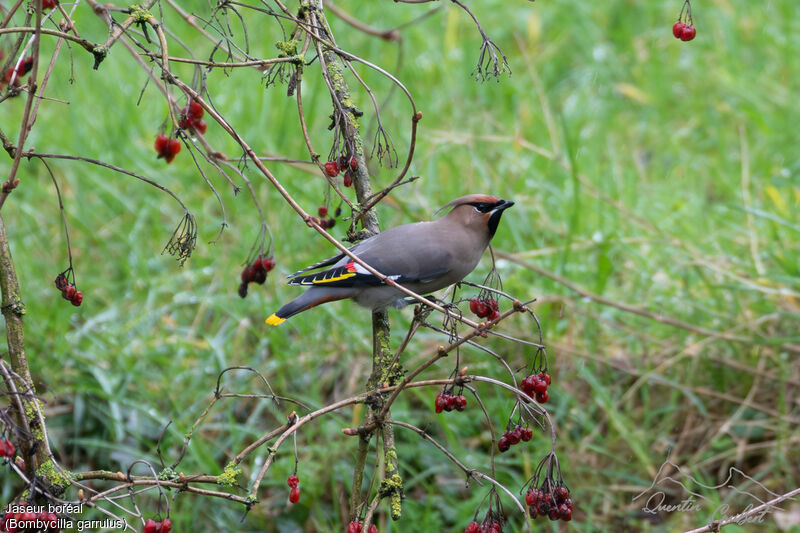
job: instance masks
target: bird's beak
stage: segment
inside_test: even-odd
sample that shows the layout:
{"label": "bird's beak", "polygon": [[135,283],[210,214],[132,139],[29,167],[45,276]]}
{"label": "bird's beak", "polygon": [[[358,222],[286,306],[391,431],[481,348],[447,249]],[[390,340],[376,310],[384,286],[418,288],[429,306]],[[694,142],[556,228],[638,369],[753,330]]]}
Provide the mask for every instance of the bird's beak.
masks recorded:
{"label": "bird's beak", "polygon": [[501,199],[496,206],[490,213],[501,212],[504,210],[513,206],[515,202],[511,201],[503,200]]}

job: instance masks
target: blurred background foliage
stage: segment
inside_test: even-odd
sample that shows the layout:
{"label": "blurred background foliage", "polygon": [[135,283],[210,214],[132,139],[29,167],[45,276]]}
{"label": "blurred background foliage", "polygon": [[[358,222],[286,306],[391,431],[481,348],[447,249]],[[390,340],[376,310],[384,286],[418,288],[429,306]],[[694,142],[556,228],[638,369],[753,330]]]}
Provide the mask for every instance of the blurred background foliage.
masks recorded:
{"label": "blurred background foliage", "polygon": [[[798,363],[800,160],[797,155],[800,81],[800,4],[794,1],[697,0],[693,5],[698,38],[687,44],[670,36],[681,1],[470,2],[483,27],[507,56],[514,75],[479,84],[470,78],[482,41],[468,15],[449,2],[417,5],[342,0],[338,6],[374,27],[395,28],[435,8],[434,14],[402,29],[399,44],[371,38],[329,13],[338,45],[386,68],[406,84],[423,115],[411,174],[423,178],[395,192],[379,207],[382,227],[431,218],[438,207],[462,193],[486,192],[515,201],[494,239],[505,290],[522,300],[536,298],[554,381],[548,406],[557,425],[559,459],[576,504],[573,531],[674,531],[702,526],[710,517],[711,505],[697,512],[646,515],[632,498],[650,485],[666,455],[708,484],[718,484],[735,465],[776,493],[798,486]],[[363,390],[370,367],[369,313],[344,301],[326,305],[268,330],[264,318],[297,293],[283,276],[332,253],[334,249],[301,222],[264,179],[249,171],[275,236],[276,271],[243,301],[236,294],[239,272],[260,227],[250,198],[212,175],[226,206],[229,227],[214,245],[222,213],[184,150],[170,166],[155,158],[152,143],[166,117],[167,105],[151,83],[140,97],[146,75],[118,45],[97,71],[80,48],[71,63],[65,49],[44,96],[69,102],[44,101],[28,145],[41,152],[79,154],[137,171],[172,189],[189,205],[200,225],[197,251],[182,269],[161,251],[182,214],[176,203],[142,182],[75,161],[51,163],[64,195],[78,284],[86,298],[79,309],[61,299],[52,282],[68,261],[51,177],[40,163],[23,161],[20,185],[2,210],[27,305],[26,340],[32,371],[47,405],[50,437],[58,457],[68,468],[124,470],[137,457],[157,462],[155,443],[170,419],[162,445],[168,463],[177,456],[185,434],[211,399],[218,372],[231,365],[250,365],[266,375],[275,391],[316,407]],[[364,415],[358,407],[315,421],[298,434],[302,500],[288,506],[286,479],[294,465],[289,448],[281,450],[257,505],[241,523],[242,509],[225,502],[178,494],[171,503],[175,531],[341,531],[357,441],[339,433]],[[487,488],[465,485],[464,476],[418,436],[397,429],[399,457],[407,495],[400,523],[380,514],[379,531],[462,531]],[[215,70],[207,77],[214,104],[259,154],[307,158],[294,104],[283,85],[266,89],[256,70]],[[218,404],[196,434],[178,471],[215,474],[245,445],[286,419],[290,405],[230,398]],[[466,413],[433,414],[434,389],[416,389],[403,394],[392,415],[426,429],[470,467],[488,469],[489,429],[472,402]],[[411,111],[399,92],[380,76],[360,70],[383,104],[382,115],[401,156],[406,153]],[[303,90],[310,129],[318,152],[328,153],[330,101],[315,63],[306,69]],[[267,165],[308,212],[324,202],[326,185],[310,166]],[[549,446],[541,432],[531,442],[497,458],[499,481],[520,489]],[[282,31],[272,20],[245,13],[253,56],[272,57]],[[514,401],[503,391],[478,387],[497,427],[503,425]],[[166,24],[201,58],[211,48],[165,6]],[[425,359],[445,338],[425,332],[412,343],[403,362],[407,369]],[[700,334],[598,302],[594,295],[718,333]],[[520,369],[531,358],[531,350],[492,338],[482,341]],[[502,369],[482,352],[466,349],[461,354],[470,371],[503,378]],[[82,35],[102,42],[106,27],[84,4],[74,16]],[[15,137],[25,100],[19,98],[2,104],[2,129]],[[264,392],[258,380],[243,372],[226,378],[225,389],[241,393]],[[216,124],[210,123],[206,139],[231,159],[242,155]],[[355,91],[368,139],[375,118],[366,93]],[[530,338],[536,334],[532,322],[518,318],[504,324],[509,333]],[[396,344],[409,324],[410,310],[391,312]],[[9,501],[21,487],[4,473],[0,487],[1,501]],[[390,182],[394,173],[371,162],[374,188]],[[711,491],[719,501],[743,508],[742,494]],[[445,359],[424,377],[447,377],[453,362]],[[728,532],[777,530],[771,518],[766,525],[729,527]],[[511,531],[521,529],[521,518],[507,501]],[[207,16],[210,5],[187,1],[184,8]],[[480,282],[489,268],[488,256],[470,280]],[[250,460],[240,481],[247,484],[256,469]],[[157,503],[144,497],[139,503],[155,515]],[[539,520],[538,530],[567,528]],[[234,35],[242,38],[240,22],[231,19]],[[254,458],[257,468],[268,453],[263,448]],[[186,82],[192,69],[175,67]],[[345,222],[332,231],[342,238]],[[727,342],[719,334],[745,338]]]}

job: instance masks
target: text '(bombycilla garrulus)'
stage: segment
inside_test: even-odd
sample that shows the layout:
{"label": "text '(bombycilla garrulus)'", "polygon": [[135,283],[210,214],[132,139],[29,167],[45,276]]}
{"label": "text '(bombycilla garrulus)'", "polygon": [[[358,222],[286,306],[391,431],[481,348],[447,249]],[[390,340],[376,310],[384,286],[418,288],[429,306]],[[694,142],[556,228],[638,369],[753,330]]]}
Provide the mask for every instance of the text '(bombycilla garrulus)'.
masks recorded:
{"label": "text '(bombycilla garrulus)'", "polygon": [[[490,195],[472,194],[452,200],[444,208],[453,207],[446,215],[434,221],[413,223],[394,227],[360,242],[348,250],[376,270],[415,293],[426,295],[460,281],[475,268],[497,229],[502,212],[515,204]],[[290,285],[308,286],[308,290],[265,320],[267,324],[277,326],[290,317],[323,303],[350,298],[360,305],[375,310],[390,306],[402,307],[406,302],[404,293],[384,283],[347,255],[342,253],[290,275]],[[303,275],[309,271],[324,267],[331,267],[316,273]]]}

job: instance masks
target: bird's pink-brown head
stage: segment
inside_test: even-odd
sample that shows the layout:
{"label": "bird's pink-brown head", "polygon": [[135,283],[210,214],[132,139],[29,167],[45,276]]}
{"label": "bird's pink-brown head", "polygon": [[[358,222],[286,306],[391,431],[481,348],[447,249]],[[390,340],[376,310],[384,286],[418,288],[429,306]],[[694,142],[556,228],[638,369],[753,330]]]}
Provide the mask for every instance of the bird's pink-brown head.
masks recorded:
{"label": "bird's pink-brown head", "polygon": [[487,231],[490,239],[494,236],[501,217],[504,210],[514,205],[514,201],[507,201],[491,195],[481,194],[470,194],[453,200],[441,208],[454,207],[444,218],[456,221],[456,222],[477,231]]}

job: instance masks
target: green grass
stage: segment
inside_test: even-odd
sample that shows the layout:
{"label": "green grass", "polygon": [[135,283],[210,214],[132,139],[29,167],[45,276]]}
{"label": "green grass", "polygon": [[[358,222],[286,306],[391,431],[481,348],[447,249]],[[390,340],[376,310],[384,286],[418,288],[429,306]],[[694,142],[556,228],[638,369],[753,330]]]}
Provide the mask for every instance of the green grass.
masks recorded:
{"label": "green grass", "polygon": [[[363,35],[330,16],[338,44],[394,72],[407,85],[423,115],[411,173],[423,178],[392,195],[379,211],[383,227],[429,218],[438,207],[460,194],[485,191],[518,202],[504,217],[493,246],[614,302],[630,304],[707,329],[749,337],[751,342],[729,342],[674,327],[580,297],[560,283],[505,259],[499,265],[505,289],[521,299],[536,298],[553,377],[549,407],[557,426],[559,459],[576,503],[573,531],[678,531],[702,526],[710,512],[666,514],[650,522],[630,499],[649,484],[671,447],[673,460],[710,484],[722,482],[728,466],[736,466],[777,493],[798,486],[797,356],[780,343],[800,343],[797,331],[800,285],[800,164],[797,159],[800,5],[790,0],[761,3],[727,0],[694,3],[698,39],[682,44],[669,31],[682,2],[473,2],[480,23],[506,54],[514,75],[497,83],[470,80],[481,41],[468,16],[445,1],[435,15],[404,29],[400,69],[397,45]],[[77,277],[86,299],[79,310],[60,299],[51,282],[68,260],[51,180],[40,163],[23,161],[19,186],[2,208],[27,308],[26,341],[32,372],[49,410],[49,431],[59,459],[70,469],[124,470],[136,458],[157,462],[154,444],[170,419],[161,447],[168,463],[177,458],[185,434],[212,398],[218,372],[231,365],[250,365],[264,374],[275,391],[316,407],[361,391],[370,369],[369,314],[344,301],[323,306],[270,330],[262,320],[298,291],[284,284],[284,276],[334,251],[303,224],[262,177],[248,170],[275,236],[276,271],[243,301],[236,294],[239,271],[260,226],[251,199],[209,172],[225,204],[229,227],[215,245],[221,210],[184,152],[169,166],[154,158],[152,142],[166,116],[166,105],[151,83],[136,106],[145,77],[121,46],[94,72],[89,57],[75,48],[73,85],[66,50],[44,95],[70,103],[44,101],[29,144],[41,152],[80,154],[134,170],[172,188],[194,212],[200,227],[197,251],[182,269],[168,255],[159,255],[183,213],[174,201],[136,180],[78,162],[52,162],[64,196]],[[339,431],[356,423],[352,409],[310,423],[298,435],[302,501],[287,508],[285,478],[294,466],[289,447],[282,450],[247,518],[234,503],[170,494],[175,530],[341,531],[341,497],[349,493],[356,442]],[[407,497],[399,524],[381,514],[380,531],[461,531],[486,493],[419,438],[398,428],[398,450]],[[305,157],[295,106],[282,86],[265,90],[257,73],[242,70],[208,75],[215,105],[258,153]],[[196,434],[178,471],[215,474],[246,444],[283,422],[292,407],[251,400],[220,401]],[[436,390],[411,390],[397,403],[392,416],[426,429],[471,467],[488,470],[489,428],[475,412],[436,416],[431,409]],[[318,62],[306,69],[303,92],[315,148],[328,154],[330,101],[318,77]],[[517,491],[549,447],[546,435],[497,458],[498,479]],[[306,210],[314,211],[326,192],[319,177],[286,165],[268,166]],[[412,19],[434,6],[339,2],[375,27],[389,27]],[[410,109],[397,90],[381,114],[403,156],[407,150]],[[249,36],[257,55],[271,56],[280,33],[274,25],[251,22]],[[478,388],[498,428],[514,404],[506,394],[483,385]],[[427,332],[413,342],[403,362],[407,369],[422,361],[444,339]],[[3,101],[0,128],[15,140],[24,98]],[[461,354],[471,371],[503,378],[502,370],[480,351],[466,350]],[[104,25],[82,4],[76,16],[82,36],[103,41]],[[485,343],[519,369],[531,355],[530,350],[489,339]],[[226,390],[262,394],[264,385],[244,372],[226,377]],[[207,139],[233,159],[241,154],[216,124],[210,124]],[[211,50],[176,20],[167,21],[204,58]],[[390,313],[397,344],[409,322],[409,310]],[[391,86],[369,71],[360,72],[383,100]],[[245,486],[268,452],[261,450],[243,466]],[[517,319],[507,322],[506,332],[531,337],[531,323]],[[371,163],[375,188],[389,182],[394,174]],[[3,475],[1,501],[12,499],[20,486]],[[370,132],[372,109],[366,94],[356,94]],[[453,364],[447,359],[424,375],[446,378]],[[505,500],[513,531],[522,526],[519,513]],[[771,520],[766,526],[742,526],[738,531],[777,530]],[[488,269],[488,258],[469,279],[479,282]],[[157,503],[143,496],[139,504],[154,515]],[[743,501],[725,493],[712,496],[738,506]],[[743,181],[743,151],[749,159],[748,179]],[[11,160],[0,159],[0,173],[6,174]],[[558,530],[540,519],[538,530]],[[186,82],[193,73],[177,69]],[[342,238],[342,222],[332,232]]]}

